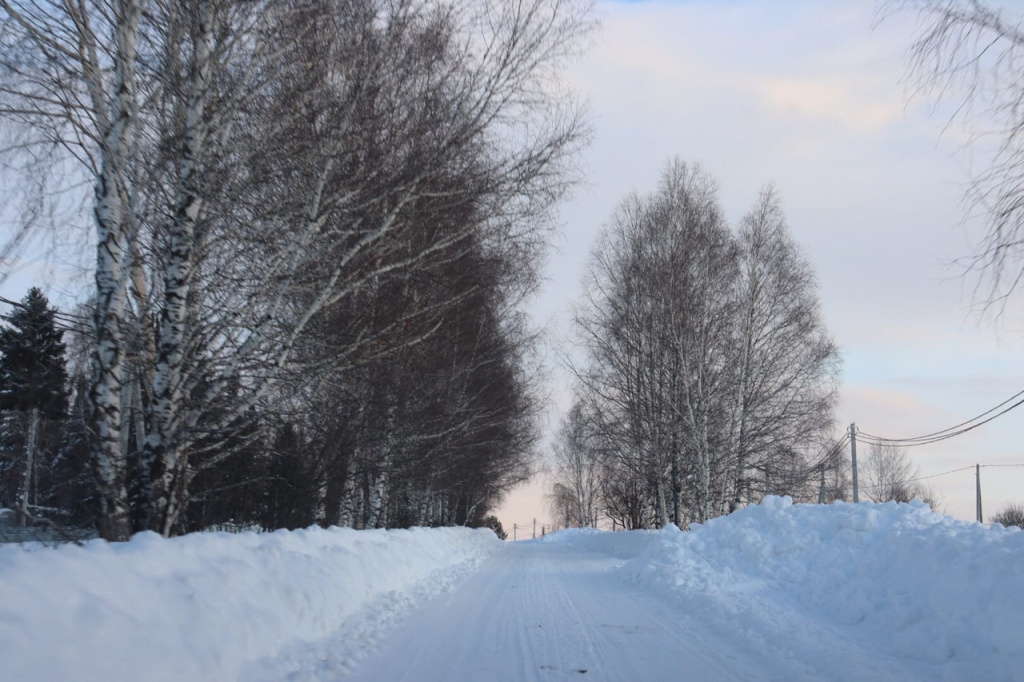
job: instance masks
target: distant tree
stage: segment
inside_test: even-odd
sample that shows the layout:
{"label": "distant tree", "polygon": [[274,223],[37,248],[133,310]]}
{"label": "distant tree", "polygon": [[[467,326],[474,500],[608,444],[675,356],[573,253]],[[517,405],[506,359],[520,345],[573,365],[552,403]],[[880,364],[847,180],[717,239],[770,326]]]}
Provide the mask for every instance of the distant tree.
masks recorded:
{"label": "distant tree", "polygon": [[61,436],[61,444],[48,468],[50,483],[45,489],[46,495],[43,503],[53,509],[60,510],[62,521],[72,526],[85,528],[95,525],[95,509],[92,497],[95,488],[89,464],[89,437],[87,424],[88,406],[87,401],[89,376],[73,372],[71,384],[73,389],[71,403]]}
{"label": "distant tree", "polygon": [[315,515],[311,503],[316,485],[309,463],[302,457],[306,441],[303,433],[294,424],[288,423],[279,428],[271,450],[271,457],[267,467],[268,483],[263,504],[263,516],[259,520],[259,526],[269,529],[285,528],[290,529],[304,528],[313,524]]}
{"label": "distant tree", "polygon": [[26,522],[33,481],[40,423],[42,419],[63,419],[67,411],[69,397],[63,331],[56,328],[54,310],[41,290],[33,287],[14,311],[2,317],[9,326],[0,329],[0,409],[20,412],[28,416],[23,479],[19,500],[19,512],[22,525]]}
{"label": "distant tree", "polygon": [[1015,526],[1024,529],[1024,505],[1020,504],[1009,504],[989,519],[994,523],[999,523],[1006,527]]}
{"label": "distant tree", "polygon": [[899,502],[909,502],[917,498],[929,505],[933,511],[940,511],[941,499],[934,491],[914,480],[918,477],[918,469],[908,458],[905,450],[891,445],[873,444],[863,464],[863,470],[866,484],[863,488],[871,500],[878,502],[894,501]]}
{"label": "distant tree", "polygon": [[94,496],[95,485],[90,464],[90,429],[88,423],[89,408],[88,397],[91,375],[90,363],[91,335],[84,328],[89,317],[88,303],[83,303],[70,312],[67,319],[74,320],[76,324],[65,335],[69,397],[69,409],[60,429],[53,429],[53,436],[60,441],[47,465],[40,470],[41,478],[38,484],[39,503],[59,513],[61,523],[84,529],[95,526],[96,518]]}
{"label": "distant tree", "polygon": [[894,446],[873,444],[862,464],[863,475],[866,483],[863,487],[871,500],[878,502],[894,501],[899,502],[908,502],[913,499],[913,488],[911,481],[916,475],[916,469],[904,451]]}
{"label": "distant tree", "polygon": [[915,491],[914,499],[917,499],[927,504],[932,511],[940,514],[945,513],[944,509],[943,498],[941,494],[929,486],[918,484]]}
{"label": "distant tree", "polygon": [[559,482],[555,482],[546,497],[547,507],[554,521],[554,525],[559,528],[579,527],[575,521],[576,501],[571,489]]}
{"label": "distant tree", "polygon": [[852,497],[852,476],[851,461],[845,449],[837,448],[834,455],[823,464],[825,472],[825,486],[822,502],[827,503],[838,501],[849,501]]}
{"label": "distant tree", "polygon": [[601,485],[600,472],[601,465],[596,448],[596,441],[591,436],[582,404],[576,401],[564,419],[553,448],[555,486],[553,501],[563,527],[596,527],[599,513]]}
{"label": "distant tree", "polygon": [[790,237],[775,190],[767,188],[736,231],[727,226],[714,179],[702,169],[676,160],[667,166],[655,193],[627,197],[617,208],[593,250],[584,299],[574,319],[586,359],[577,369],[577,399],[586,406],[589,450],[600,452],[603,502],[608,517],[628,528],[702,522],[768,494],[791,494],[807,486],[807,456],[818,449],[830,429],[837,390],[838,352],[828,335],[819,310],[814,273]]}
{"label": "distant tree", "polygon": [[507,534],[504,530],[500,521],[495,515],[489,515],[483,519],[482,527],[485,527],[490,529],[496,534],[499,539],[503,541],[507,539]]}
{"label": "distant tree", "polygon": [[602,468],[602,497],[605,507],[605,513],[612,520],[613,529],[617,527],[628,530],[650,528],[656,526],[658,521],[649,502],[649,483],[646,477],[641,474],[636,466],[617,458],[606,461]]}

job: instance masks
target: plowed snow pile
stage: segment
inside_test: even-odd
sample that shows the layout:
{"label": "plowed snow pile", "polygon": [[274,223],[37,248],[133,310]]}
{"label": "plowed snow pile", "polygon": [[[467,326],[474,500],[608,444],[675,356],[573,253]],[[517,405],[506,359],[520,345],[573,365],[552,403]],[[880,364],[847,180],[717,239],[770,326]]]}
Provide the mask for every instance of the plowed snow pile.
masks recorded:
{"label": "plowed snow pile", "polygon": [[97,540],[80,547],[24,549],[16,545],[0,546],[0,679],[24,682],[34,680],[231,680],[245,677],[244,665],[271,656],[308,655],[309,645],[346,629],[349,635],[335,646],[347,647],[350,661],[387,629],[388,621],[412,604],[440,592],[502,545],[490,530],[420,529],[389,531],[361,531],[313,528],[264,534],[201,533],[168,540],[151,533],[138,534],[128,543],[110,544]]}
{"label": "plowed snow pile", "polygon": [[[621,567],[625,577],[658,592],[720,634],[732,633],[745,649],[776,655],[781,651],[791,652],[795,660],[811,663],[814,670],[843,670],[840,642],[847,640],[870,648],[920,679],[979,680],[1024,680],[1024,532],[1016,528],[990,527],[934,514],[922,503],[794,505],[789,498],[771,497],[756,505],[683,532],[672,526],[657,532],[633,533],[631,559]],[[624,551],[627,546],[613,534],[590,531],[574,531],[552,535],[547,542],[568,542],[605,552]]]}
{"label": "plowed snow pile", "polygon": [[[385,651],[406,680],[460,679],[452,668],[489,672],[461,679],[520,680],[577,679],[585,667],[590,680],[625,679],[614,667],[630,653],[636,679],[676,680],[687,670],[705,670],[713,679],[842,680],[1024,680],[1024,532],[960,521],[931,513],[923,504],[793,505],[788,498],[768,498],[761,504],[683,532],[673,527],[647,532],[566,531],[504,550],[490,531],[459,529],[391,531],[311,530],[254,535],[200,534],[169,540],[146,533],[118,546],[98,541],[55,549],[0,546],[0,678],[7,680],[327,680],[355,671],[373,680],[367,651]],[[446,652],[435,668],[427,669],[433,651]],[[422,610],[411,610],[454,587]]]}

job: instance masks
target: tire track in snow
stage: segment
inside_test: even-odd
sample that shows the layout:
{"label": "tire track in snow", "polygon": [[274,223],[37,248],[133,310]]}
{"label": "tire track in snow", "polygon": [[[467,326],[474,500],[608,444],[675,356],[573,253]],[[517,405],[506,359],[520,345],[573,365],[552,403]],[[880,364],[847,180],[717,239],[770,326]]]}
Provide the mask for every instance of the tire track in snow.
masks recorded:
{"label": "tire track in snow", "polygon": [[378,651],[368,656],[347,680],[403,680],[409,682],[448,682],[458,680],[534,682],[610,680],[717,680],[785,678],[781,671],[771,675],[764,662],[735,650],[735,642],[711,641],[686,614],[674,611],[637,586],[623,582],[616,571],[622,560],[572,547],[527,542],[512,544],[488,559],[479,571],[452,593],[436,599],[397,628]]}

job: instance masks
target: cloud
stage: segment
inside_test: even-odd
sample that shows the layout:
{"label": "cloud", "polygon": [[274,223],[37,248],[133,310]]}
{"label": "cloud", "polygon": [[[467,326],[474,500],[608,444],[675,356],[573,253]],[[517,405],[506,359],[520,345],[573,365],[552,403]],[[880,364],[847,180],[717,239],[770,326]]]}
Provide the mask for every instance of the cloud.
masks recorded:
{"label": "cloud", "polygon": [[[602,98],[616,110],[649,118],[686,116],[687,112],[715,111],[721,115],[725,107],[750,110],[785,123],[795,134],[809,122],[828,122],[854,133],[871,134],[902,119],[904,112],[899,81],[901,66],[891,58],[893,47],[881,33],[873,39],[869,12],[854,12],[849,4],[791,3],[781,7],[774,3],[648,3],[603,4],[604,31],[597,50],[574,75],[576,85]],[[807,25],[820,26],[819,32],[808,34]]]}
{"label": "cloud", "polygon": [[766,78],[749,84],[761,99],[765,110],[774,115],[796,121],[804,119],[822,119],[830,121],[858,134],[873,134],[903,118],[903,108],[889,97],[874,99],[864,96],[869,90],[857,87],[858,83],[850,80],[842,81],[831,79]]}

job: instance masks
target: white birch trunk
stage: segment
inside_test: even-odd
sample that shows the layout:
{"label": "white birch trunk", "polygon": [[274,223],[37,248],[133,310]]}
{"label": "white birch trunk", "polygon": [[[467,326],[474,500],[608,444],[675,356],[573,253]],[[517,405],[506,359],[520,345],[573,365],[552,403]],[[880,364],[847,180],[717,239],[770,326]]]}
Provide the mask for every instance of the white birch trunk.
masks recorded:
{"label": "white birch trunk", "polygon": [[367,528],[382,528],[386,519],[385,509],[387,505],[390,483],[391,454],[389,445],[388,449],[380,463],[381,468],[375,479],[374,486],[368,504]]}
{"label": "white birch trunk", "polygon": [[97,233],[97,258],[95,278],[97,298],[94,316],[95,345],[93,355],[93,377],[90,396],[94,433],[92,465],[97,487],[98,523],[101,536],[109,540],[127,540],[131,534],[128,497],[125,480],[126,454],[122,446],[121,394],[123,382],[125,354],[122,332],[125,304],[125,258],[132,235],[130,209],[127,188],[127,167],[129,140],[134,123],[136,43],[140,10],[135,0],[121,0],[117,5],[116,46],[112,105],[108,112],[104,79],[98,64],[95,40],[85,12],[75,15],[80,39],[79,52],[96,119],[100,124],[100,159],[94,192],[94,214]]}
{"label": "white birch trunk", "polygon": [[355,482],[356,474],[355,470],[357,462],[359,458],[359,449],[356,447],[348,463],[342,485],[341,498],[337,523],[341,527],[354,527],[355,522],[356,488]]}
{"label": "white birch trunk", "polygon": [[39,408],[33,407],[30,411],[30,419],[26,447],[26,460],[23,478],[23,490],[20,502],[20,525],[27,525],[29,514],[28,510],[29,506],[35,461],[35,453],[37,446],[40,417]]}
{"label": "white birch trunk", "polygon": [[198,181],[198,169],[206,144],[205,102],[211,65],[211,44],[214,27],[212,3],[204,3],[200,13],[200,26],[194,49],[189,98],[184,125],[184,136],[178,170],[178,192],[175,214],[167,226],[168,250],[164,282],[149,428],[143,458],[143,466],[150,471],[144,496],[146,528],[168,536],[185,506],[189,474],[187,445],[183,440],[184,411],[183,362],[187,339],[190,293],[193,278],[196,229],[203,203]]}

